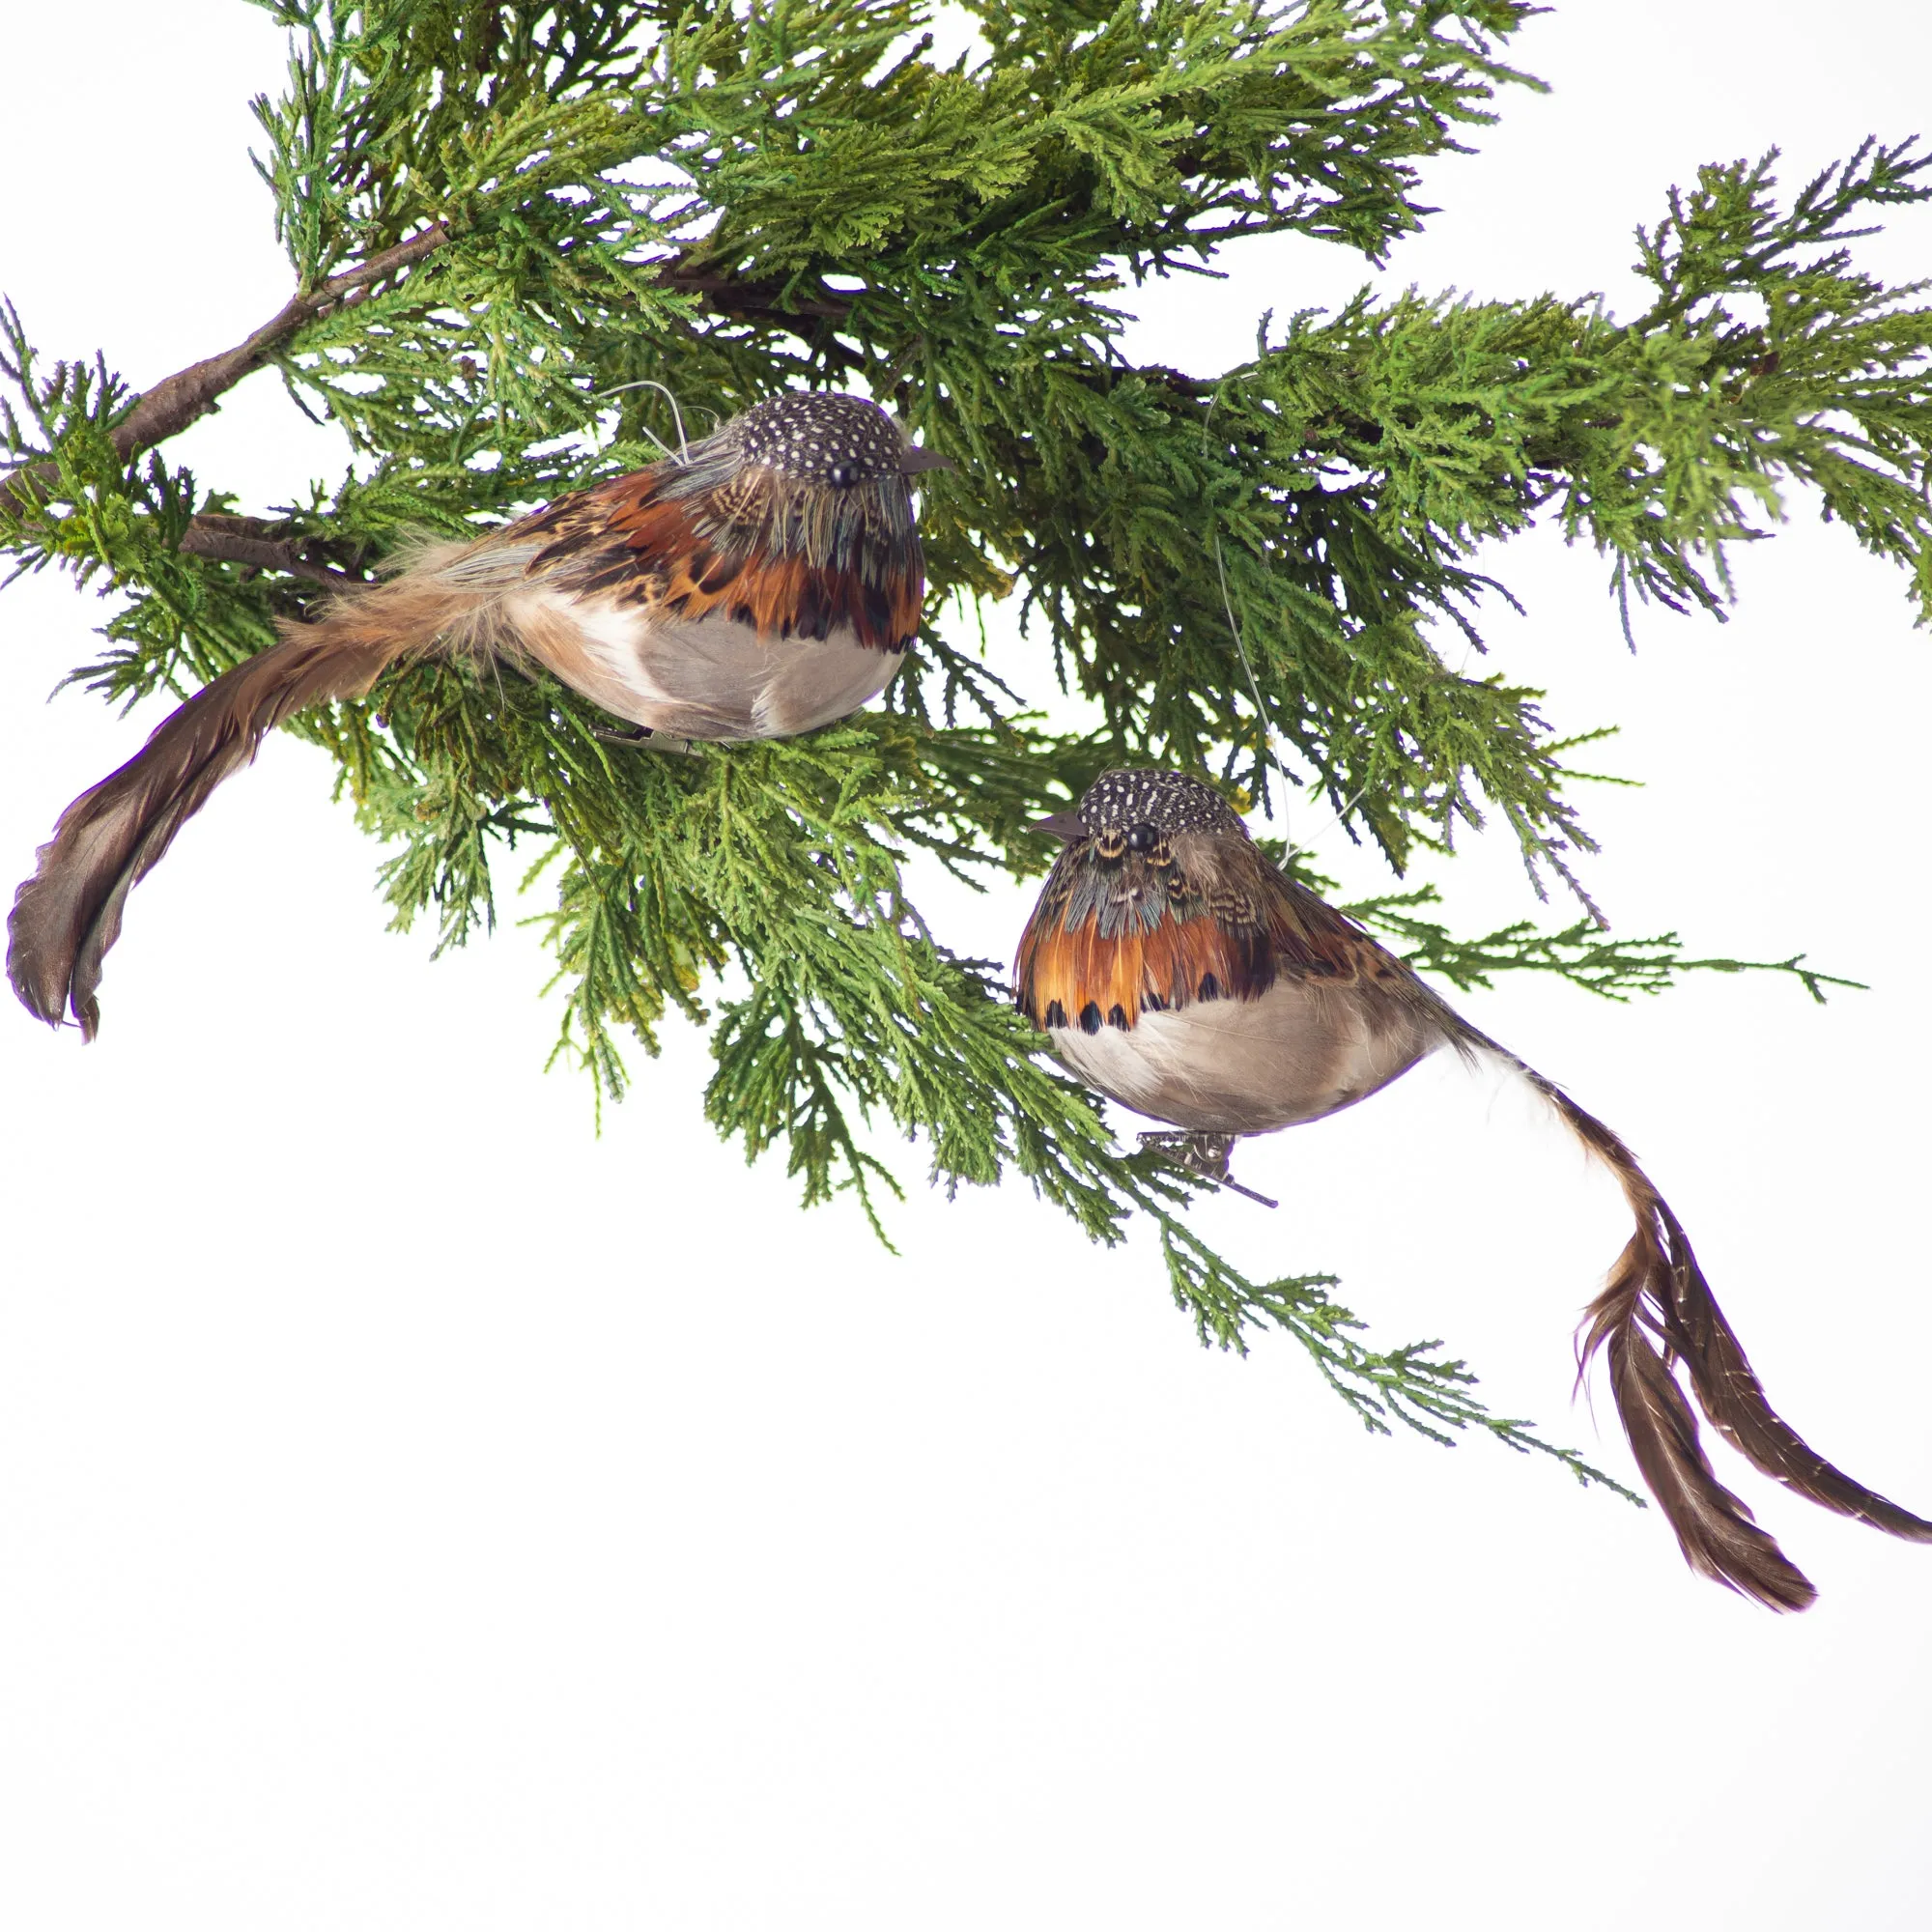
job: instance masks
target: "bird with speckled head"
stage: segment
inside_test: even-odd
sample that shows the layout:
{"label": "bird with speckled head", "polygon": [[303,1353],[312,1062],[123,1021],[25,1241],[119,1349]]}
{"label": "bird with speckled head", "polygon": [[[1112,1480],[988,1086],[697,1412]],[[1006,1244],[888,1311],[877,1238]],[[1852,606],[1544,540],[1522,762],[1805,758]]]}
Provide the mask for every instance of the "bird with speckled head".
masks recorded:
{"label": "bird with speckled head", "polygon": [[251,760],[265,732],[306,706],[365,695],[384,668],[409,656],[463,652],[543,668],[629,726],[632,739],[727,742],[798,735],[843,718],[877,696],[892,679],[920,625],[925,576],[911,495],[922,473],[953,466],[912,441],[886,411],[856,395],[788,392],[755,404],[665,462],[580,490],[469,543],[420,546],[393,578],[342,591],[314,623],[285,624],[281,641],[212,682],[160,724],[133,758],[68,807],[9,917],[8,975],[19,998],[39,1018],[59,1026],[68,1013],[92,1038],[102,958],[118,935],[126,896],[219,783]]}
{"label": "bird with speckled head", "polygon": [[1070,1070],[1107,1096],[1183,1132],[1143,1138],[1222,1180],[1234,1140],[1323,1119],[1372,1096],[1444,1045],[1469,1061],[1488,1060],[1526,1082],[1623,1192],[1634,1232],[1585,1317],[1579,1364],[1605,1353],[1617,1408],[1642,1474],[1692,1569],[1777,1610],[1804,1609],[1815,1590],[1714,1472],[1673,1365],[1681,1361],[1704,1414],[1760,1470],[1815,1502],[1911,1541],[1932,1541],[1932,1524],[1850,1478],[1812,1450],[1770,1405],[1673,1211],[1618,1136],[1546,1078],[1472,1026],[1360,926],[1268,861],[1215,788],[1185,773],[1146,769],[1105,772],[1072,809],[1040,822],[1065,842],[1018,944],[1016,1002]]}

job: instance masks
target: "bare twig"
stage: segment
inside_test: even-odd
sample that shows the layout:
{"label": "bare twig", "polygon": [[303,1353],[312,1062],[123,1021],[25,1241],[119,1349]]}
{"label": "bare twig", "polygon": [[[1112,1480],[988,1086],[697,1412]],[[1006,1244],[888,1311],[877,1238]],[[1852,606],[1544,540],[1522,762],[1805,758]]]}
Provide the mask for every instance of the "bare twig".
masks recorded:
{"label": "bare twig", "polygon": [[148,391],[112,433],[115,448],[125,461],[175,435],[216,407],[219,396],[266,362],[274,351],[307,322],[355,298],[374,284],[430,255],[451,238],[448,226],[440,222],[352,270],[331,278],[306,294],[294,297],[278,314],[231,350],[174,374]]}
{"label": "bare twig", "polygon": [[[360,298],[375,284],[427,257],[450,239],[450,227],[439,222],[404,242],[290,299],[276,315],[229,351],[198,362],[168,377],[144,393],[112,432],[113,447],[125,462],[175,436],[216,407],[221,396],[267,361],[300,327],[332,309]],[[0,486],[0,507],[28,513],[38,507],[36,493],[22,485],[53,486],[59,475],[53,465],[39,462]]]}
{"label": "bare twig", "polygon": [[314,582],[337,586],[361,582],[361,578],[308,558],[295,543],[260,534],[264,526],[252,519],[213,516],[194,517],[179,547],[184,553],[221,561],[235,562],[283,573]]}
{"label": "bare twig", "polygon": [[[303,325],[334,309],[363,299],[375,285],[435,252],[450,239],[450,227],[441,222],[290,299],[278,313],[233,348],[174,373],[141,395],[110,434],[117,454],[125,463],[177,435],[217,407],[221,396],[270,358]],[[848,318],[851,305],[832,292],[787,298],[783,281],[744,279],[692,266],[692,250],[663,263],[665,286],[691,295],[721,315],[784,318],[836,324]],[[275,571],[317,583],[338,586],[362,581],[358,576],[314,560],[294,543],[266,534],[268,526],[254,519],[206,515],[194,517],[179,547],[186,554]],[[24,466],[0,486],[0,508],[27,514],[43,505],[59,483],[56,466],[42,462]],[[834,343],[830,352],[859,366],[860,359]]]}
{"label": "bare twig", "polygon": [[786,283],[778,279],[749,280],[694,266],[696,251],[688,250],[658,263],[661,285],[679,293],[696,296],[708,306],[724,315],[767,315],[841,322],[849,318],[852,305],[833,292],[823,290],[816,296],[785,297]]}
{"label": "bare twig", "polygon": [[[430,255],[451,239],[449,225],[440,222],[293,298],[272,318],[233,348],[171,375],[143,394],[111,434],[116,452],[125,462],[173,437],[217,407],[220,396],[261,366],[306,323],[335,308],[364,298],[373,285]],[[768,317],[836,324],[849,319],[850,303],[823,287],[817,295],[786,296],[786,283],[777,279],[747,280],[697,266],[692,250],[660,263],[664,286],[694,297],[721,315]],[[193,554],[243,561],[315,578],[318,566],[295,567],[301,560],[242,554],[232,537],[211,532],[199,518],[182,547]],[[24,467],[0,487],[0,508],[28,514],[38,507],[35,485],[43,499],[59,480],[55,466],[43,462]],[[821,345],[832,357],[861,368],[864,362],[838,343]],[[341,581],[327,571],[316,581]]]}

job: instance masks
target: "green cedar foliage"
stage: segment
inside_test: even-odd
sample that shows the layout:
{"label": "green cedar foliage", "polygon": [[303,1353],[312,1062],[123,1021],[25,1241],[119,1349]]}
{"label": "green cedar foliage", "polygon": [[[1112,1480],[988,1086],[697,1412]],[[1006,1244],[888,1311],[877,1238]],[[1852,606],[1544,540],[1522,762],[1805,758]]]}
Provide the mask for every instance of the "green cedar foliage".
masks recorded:
{"label": "green cedar foliage", "polygon": [[[291,510],[246,512],[155,447],[213,398],[132,397],[101,360],[45,363],[11,307],[1,317],[14,483],[0,494],[0,548],[120,591],[104,657],[74,674],[110,698],[193,689],[418,532],[462,536],[568,489],[657,460],[684,421],[703,424],[791,384],[871,393],[959,465],[923,488],[930,621],[884,705],[805,740],[662,757],[611,747],[594,709],[544,677],[453,663],[398,668],[370,696],[291,725],[333,753],[362,823],[391,848],[382,876],[399,926],[428,913],[448,945],[492,923],[497,854],[547,876],[561,1054],[620,1094],[623,1033],[650,1051],[670,1009],[713,1028],[707,1119],[753,1156],[780,1147],[810,1203],[851,1189],[874,1223],[896,1182],[866,1142],[867,1120],[922,1142],[940,1185],[991,1184],[1011,1169],[1104,1242],[1151,1217],[1179,1303],[1220,1346],[1283,1327],[1371,1427],[1484,1428],[1517,1448],[1548,1446],[1484,1410],[1434,1345],[1375,1353],[1319,1275],[1253,1283],[1207,1248],[1183,1218],[1197,1178],[1114,1144],[1091,1097],[1059,1074],[1012,1009],[997,964],[950,952],[907,897],[906,864],[923,854],[969,879],[1037,874],[1048,853],[1029,822],[1122,760],[1206,766],[1258,805],[1280,783],[1266,750],[1393,864],[1499,820],[1541,878],[1591,848],[1535,692],[1449,668],[1476,628],[1477,549],[1549,518],[1609,560],[1618,595],[1719,610],[1729,544],[1755,536],[1800,482],[1932,602],[1923,371],[1932,315],[1857,270],[1845,244],[1886,206],[1925,198],[1922,156],[1871,145],[1782,204],[1767,162],[1706,168],[1640,240],[1650,308],[1621,323],[1588,300],[1399,297],[1264,325],[1254,360],[1211,383],[1124,359],[1116,298],[1126,280],[1206,267],[1231,238],[1295,230],[1381,260],[1420,220],[1416,167],[1489,120],[1526,5],[1496,0],[969,0],[978,50],[937,59],[917,0],[260,0],[291,33],[287,91],[257,102],[261,171],[297,284],[290,309],[222,364],[214,388],[271,362],[297,406],[343,424],[357,450],[352,471]],[[1523,923],[1460,942],[1410,893],[1354,908],[1419,966],[1466,988],[1505,970],[1546,970],[1612,998],[1746,963]],[[1011,593],[1098,728],[1058,733],[973,648],[973,605]]]}

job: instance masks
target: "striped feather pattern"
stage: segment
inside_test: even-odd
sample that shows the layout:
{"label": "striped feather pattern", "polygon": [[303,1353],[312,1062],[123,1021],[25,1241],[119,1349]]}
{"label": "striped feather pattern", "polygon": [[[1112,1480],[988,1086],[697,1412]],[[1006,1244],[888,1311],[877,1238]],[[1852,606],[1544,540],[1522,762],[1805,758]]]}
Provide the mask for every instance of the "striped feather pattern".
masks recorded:
{"label": "striped feather pattern", "polygon": [[[910,525],[892,541],[836,540],[837,530],[811,531],[811,512],[825,493],[813,492],[804,506],[788,502],[809,493],[777,474],[709,496],[676,493],[681,471],[668,465],[618,478],[562,499],[503,534],[513,544],[544,539],[525,568],[526,580],[549,580],[570,594],[644,605],[694,620],[716,612],[752,626],[761,639],[825,638],[845,626],[863,645],[882,650],[902,651],[918,632],[923,596],[923,555]],[[827,520],[842,509],[862,522],[875,493],[866,492],[867,501],[824,505]],[[817,534],[819,542],[793,549],[783,539]]]}
{"label": "striped feather pattern", "polygon": [[1132,1027],[1145,1011],[1181,1009],[1203,999],[1260,999],[1283,973],[1338,984],[1377,981],[1400,1002],[1435,1005],[1434,996],[1353,923],[1277,870],[1247,841],[1182,833],[1142,856],[1104,837],[1072,844],[1055,865],[1021,939],[1016,967],[1018,1005],[1037,1026]]}
{"label": "striped feather pattern", "polygon": [[576,493],[472,543],[421,545],[400,555],[392,582],[344,588],[314,623],[285,626],[285,640],[211,684],[159,726],[136,757],[70,806],[18,894],[9,923],[8,976],[28,1009],[54,1025],[70,1010],[90,1038],[98,1024],[96,989],[128,893],[219,783],[248,763],[265,732],[305,706],[364,694],[385,667],[410,654],[463,651],[540,664],[585,696],[646,729],[724,741],[799,732],[846,715],[884,687],[918,628],[924,584],[909,478],[944,462],[909,445],[886,412],[856,397],[791,393],[758,404],[673,460]]}
{"label": "striped feather pattern", "polygon": [[[1170,772],[1105,773],[1075,811],[1047,824],[1071,839],[1048,878],[1018,950],[1018,1005],[1051,1034],[1063,1062],[1104,1093],[1186,1130],[1218,1134],[1264,1131],[1328,1114],[1395,1078],[1436,1044],[1501,1062],[1539,1094],[1583,1149],[1617,1179],[1632,1213],[1634,1232],[1587,1314],[1578,1349],[1579,1377],[1599,1350],[1606,1357],[1618,1413],[1644,1480],[1693,1570],[1775,1610],[1804,1610],[1816,1592],[1710,1463],[1690,1400],[1751,1464],[1810,1501],[1911,1542],[1932,1542],[1932,1523],[1856,1481],[1817,1453],[1773,1407],[1672,1210],[1620,1138],[1535,1070],[1468,1024],[1359,927],[1264,861],[1212,788]],[[1184,1018],[1180,1009],[1206,999],[1250,1002]]]}
{"label": "striped feather pattern", "polygon": [[1035,917],[1022,939],[1019,959],[1019,1004],[1030,1019],[1042,1027],[1076,1025],[1093,1032],[1102,1023],[1130,1029],[1146,1011],[1184,1008],[1204,999],[1258,997],[1273,981],[1273,965],[1264,934],[1231,934],[1203,910],[1192,914],[1169,910],[1150,925],[1137,924],[1109,936],[1096,917],[1070,923],[1063,919]]}

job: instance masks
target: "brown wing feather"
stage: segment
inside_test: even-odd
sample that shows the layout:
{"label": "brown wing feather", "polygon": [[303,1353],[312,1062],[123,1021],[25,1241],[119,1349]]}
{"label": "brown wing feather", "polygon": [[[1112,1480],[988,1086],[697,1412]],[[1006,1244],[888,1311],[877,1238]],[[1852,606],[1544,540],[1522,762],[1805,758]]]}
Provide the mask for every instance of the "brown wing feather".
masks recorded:
{"label": "brown wing feather", "polygon": [[539,536],[549,539],[526,566],[530,577],[553,577],[577,593],[601,592],[650,603],[696,620],[715,612],[753,626],[760,637],[823,636],[845,626],[867,646],[901,650],[918,632],[924,591],[923,562],[915,541],[904,568],[889,571],[873,583],[859,570],[818,567],[803,556],[779,554],[760,543],[734,556],[706,536],[705,498],[663,495],[669,471],[662,468],[631,473],[563,498],[501,533],[505,545]]}
{"label": "brown wing feather", "polygon": [[1578,1139],[1617,1179],[1635,1221],[1633,1236],[1579,1330],[1578,1377],[1601,1349],[1607,1355],[1613,1395],[1635,1459],[1692,1568],[1776,1609],[1803,1609],[1816,1594],[1743,1504],[1719,1482],[1698,1439],[1697,1424],[1669,1369],[1672,1360],[1684,1361],[1699,1405],[1719,1433],[1757,1468],[1813,1502],[1908,1540],[1932,1542],[1932,1524],[1855,1481],[1813,1450],[1773,1408],[1704,1274],[1680,1222],[1618,1136],[1551,1083],[1481,1035],[1465,1028],[1466,1037],[1510,1062],[1548,1100]]}
{"label": "brown wing feather", "polygon": [[307,705],[364,694],[386,664],[412,648],[426,645],[476,601],[414,574],[344,600],[318,624],[292,628],[283,641],[220,676],[164,720],[136,756],[71,804],[38,855],[37,872],[18,889],[9,920],[8,976],[18,997],[40,1019],[58,1026],[69,1009],[90,1040],[99,1027],[97,993],[104,955],[119,934],[126,897],[222,781],[253,759],[263,734]]}
{"label": "brown wing feather", "polygon": [[[1089,919],[1075,928],[1035,920],[1022,937],[1018,968],[1020,1006],[1037,1025],[1077,1024],[1090,1005],[1097,1010],[1098,1022],[1132,1027],[1144,1010],[1185,1007],[1202,998],[1243,997],[1259,991],[1256,948],[1238,946],[1208,917],[1166,918],[1153,930],[1102,938],[1096,920]],[[1047,1016],[1055,1007],[1065,1016],[1057,1021]]]}
{"label": "brown wing feather", "polygon": [[1018,1004],[1037,1025],[1078,1025],[1092,1008],[1089,1023],[1132,1027],[1145,1009],[1181,1009],[1201,999],[1259,996],[1272,977],[1265,936],[1255,923],[1231,929],[1211,915],[1206,897],[1172,859],[1157,863],[1136,857],[1101,861],[1084,841],[1061,855],[1022,935],[1016,964]]}
{"label": "brown wing feather", "polygon": [[[1038,1025],[1056,1005],[1073,1025],[1091,1004],[1102,1022],[1131,1027],[1147,1009],[1182,1009],[1202,998],[1259,999],[1283,972],[1339,983],[1378,980],[1393,997],[1435,1009],[1441,1004],[1354,922],[1281,872],[1246,840],[1182,835],[1166,856],[1103,858],[1084,839],[1061,855],[1022,937],[1016,968],[1019,1006]],[[1155,922],[1123,917],[1112,934],[1102,933],[1103,905],[1158,903]],[[1439,1016],[1446,1032],[1455,1024],[1443,1008]]]}

